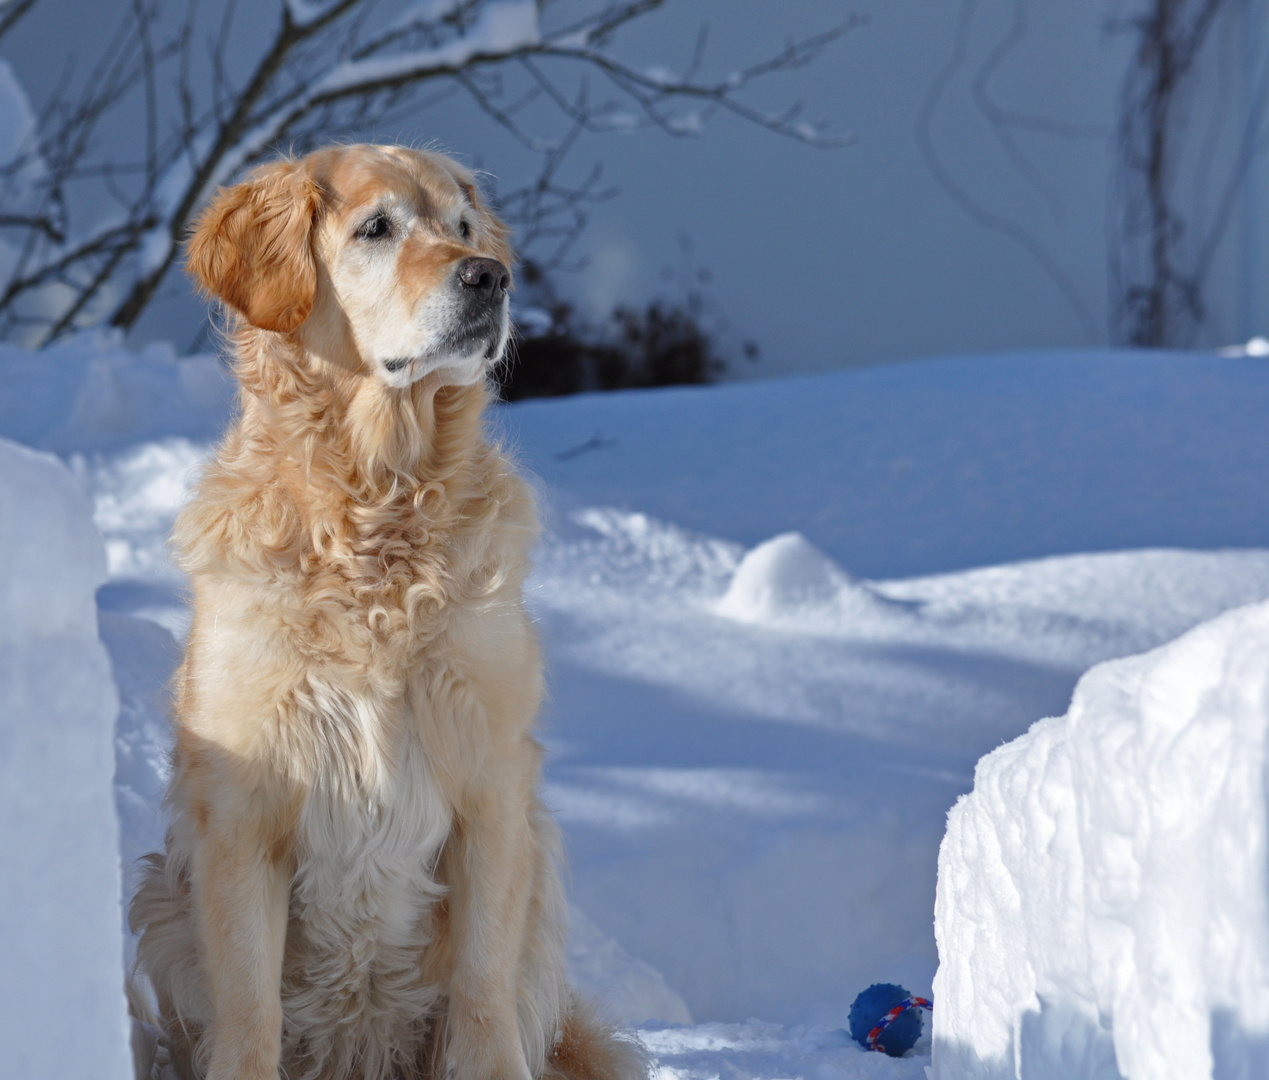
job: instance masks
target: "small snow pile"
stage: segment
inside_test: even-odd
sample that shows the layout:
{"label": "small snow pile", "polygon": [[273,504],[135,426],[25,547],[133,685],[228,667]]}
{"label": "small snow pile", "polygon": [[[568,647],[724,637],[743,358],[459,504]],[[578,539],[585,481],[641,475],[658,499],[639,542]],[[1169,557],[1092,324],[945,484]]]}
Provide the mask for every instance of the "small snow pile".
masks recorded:
{"label": "small snow pile", "polygon": [[0,1058],[5,1076],[120,1078],[132,1076],[121,960],[119,841],[112,788],[114,768],[113,726],[119,705],[106,654],[98,638],[94,591],[106,578],[105,558],[86,500],[73,476],[53,458],[0,439],[0,665],[0,942]]}
{"label": "small snow pile", "polygon": [[1044,721],[978,763],[974,791],[954,806],[939,857],[936,928],[941,965],[935,981],[934,1077],[940,1080],[1030,1077],[1147,1080],[1211,1077],[1217,1080],[1269,1075],[1269,791],[1265,790],[1269,740],[1269,603],[1227,613],[1154,652],[1097,666],[1080,681],[1067,716]]}
{"label": "small snow pile", "polygon": [[903,608],[877,594],[865,584],[855,580],[797,531],[776,536],[748,552],[736,569],[730,586],[715,608],[718,613],[743,623],[796,627],[806,631],[847,625],[860,631],[879,621],[890,622]]}

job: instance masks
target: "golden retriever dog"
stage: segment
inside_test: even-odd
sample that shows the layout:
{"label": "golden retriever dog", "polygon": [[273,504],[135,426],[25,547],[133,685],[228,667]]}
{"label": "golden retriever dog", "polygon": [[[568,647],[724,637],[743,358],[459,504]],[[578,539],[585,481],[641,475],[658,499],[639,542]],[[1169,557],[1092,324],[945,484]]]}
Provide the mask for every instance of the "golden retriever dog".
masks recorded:
{"label": "golden retriever dog", "polygon": [[555,827],[537,799],[541,752],[531,734],[543,687],[539,650],[521,595],[537,521],[529,491],[482,429],[489,371],[507,346],[511,254],[505,229],[486,206],[470,173],[446,157],[394,147],[349,145],[274,163],[214,197],[189,238],[186,267],[199,286],[228,306],[241,412],[176,525],[174,545],[193,586],[193,621],[175,687],[175,743],[166,852],[151,856],[130,914],[175,1071],[185,1080],[537,1080],[635,1080],[646,1072],[636,1047],[596,1023],[564,982],[565,922]]}

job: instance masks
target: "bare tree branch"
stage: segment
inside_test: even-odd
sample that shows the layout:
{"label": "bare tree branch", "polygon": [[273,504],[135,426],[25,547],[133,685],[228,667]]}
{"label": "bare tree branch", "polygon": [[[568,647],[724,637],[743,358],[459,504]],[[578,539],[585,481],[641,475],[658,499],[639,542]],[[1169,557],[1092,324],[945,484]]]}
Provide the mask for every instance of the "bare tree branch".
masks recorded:
{"label": "bare tree branch", "polygon": [[0,38],[2,38],[28,13],[35,4],[36,0],[14,0],[0,10]]}
{"label": "bare tree branch", "polygon": [[[865,20],[852,15],[840,25],[787,46],[723,79],[704,78],[707,36],[702,29],[681,74],[640,70],[612,51],[619,31],[663,7],[666,0],[596,0],[594,9],[544,33],[540,19],[551,0],[463,0],[412,9],[393,21],[378,18],[372,0],[279,0],[277,26],[245,78],[233,79],[227,59],[236,45],[235,0],[226,1],[200,60],[195,49],[201,9],[191,0],[178,30],[160,39],[156,0],[129,0],[130,17],[77,94],[56,95],[43,119],[37,156],[44,171],[30,210],[8,207],[0,227],[23,237],[16,268],[0,291],[0,336],[40,320],[26,299],[55,284],[65,294],[44,317],[44,342],[102,318],[102,304],[113,297],[105,321],[125,329],[133,326],[167,276],[195,213],[212,191],[273,152],[354,134],[388,118],[462,92],[495,124],[542,160],[537,180],[502,196],[505,211],[522,230],[521,247],[545,246],[541,266],[562,266],[586,222],[585,205],[612,196],[597,167],[573,184],[561,180],[564,162],[583,134],[633,126],[655,127],[679,137],[695,133],[711,115],[724,111],[811,146],[830,147],[847,142],[804,120],[798,105],[772,115],[748,104],[743,93],[769,74],[800,68]],[[138,98],[144,123],[139,160],[117,160],[95,144],[102,118]],[[75,230],[68,219],[69,191],[78,184],[115,197],[120,214],[96,229]],[[592,99],[586,72],[601,74],[608,97]],[[0,177],[22,175],[20,166],[9,162]]]}
{"label": "bare tree branch", "polygon": [[1197,260],[1188,260],[1182,250],[1187,224],[1177,208],[1173,191],[1182,125],[1177,112],[1192,68],[1218,16],[1231,5],[1225,0],[1149,0],[1143,13],[1126,22],[1137,38],[1134,60],[1124,84],[1119,139],[1121,156],[1118,243],[1112,254],[1112,274],[1115,279],[1114,318],[1118,337],[1127,344],[1153,347],[1188,345],[1206,313],[1201,291],[1207,260],[1200,251]]}

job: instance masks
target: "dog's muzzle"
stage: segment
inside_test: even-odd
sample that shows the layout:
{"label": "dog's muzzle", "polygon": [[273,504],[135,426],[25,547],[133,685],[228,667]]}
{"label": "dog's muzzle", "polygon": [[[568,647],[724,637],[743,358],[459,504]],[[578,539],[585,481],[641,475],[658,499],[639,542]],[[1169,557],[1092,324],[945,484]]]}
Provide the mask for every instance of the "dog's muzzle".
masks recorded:
{"label": "dog's muzzle", "polygon": [[457,277],[468,306],[493,306],[501,303],[507,295],[511,282],[510,272],[505,266],[496,260],[484,257],[473,257],[463,261],[458,267]]}
{"label": "dog's muzzle", "polygon": [[507,318],[507,299],[511,281],[510,271],[499,261],[484,257],[471,257],[459,264],[455,275],[456,287],[461,297],[461,315],[447,345],[456,352],[472,351],[483,346],[488,359],[492,359],[492,353],[497,350],[504,337]]}

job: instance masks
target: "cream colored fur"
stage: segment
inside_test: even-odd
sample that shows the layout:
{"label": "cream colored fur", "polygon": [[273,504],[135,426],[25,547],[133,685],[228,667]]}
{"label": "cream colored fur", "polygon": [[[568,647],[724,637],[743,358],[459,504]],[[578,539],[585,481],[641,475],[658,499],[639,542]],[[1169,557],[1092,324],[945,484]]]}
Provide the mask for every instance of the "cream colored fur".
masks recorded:
{"label": "cream colored fur", "polygon": [[[543,1076],[631,1080],[645,1071],[634,1048],[595,1023],[564,985],[564,919],[556,830],[536,797],[541,753],[531,734],[543,687],[538,646],[521,597],[536,521],[527,488],[482,431],[486,369],[506,347],[506,300],[498,300],[488,341],[455,340],[465,294],[455,272],[474,255],[511,265],[504,229],[482,203],[472,176],[447,158],[394,148],[354,146],[269,165],[214,199],[190,238],[188,268],[200,286],[229,305],[241,412],[176,526],[175,545],[193,588],[193,623],[176,681],[174,762],[166,852],[152,857],[130,913],[175,1068],[187,1080],[414,1080],[528,1080]],[[371,238],[379,213],[392,223],[387,235]]]}

